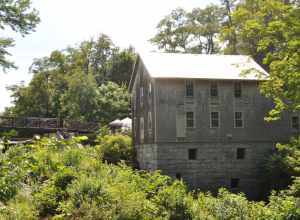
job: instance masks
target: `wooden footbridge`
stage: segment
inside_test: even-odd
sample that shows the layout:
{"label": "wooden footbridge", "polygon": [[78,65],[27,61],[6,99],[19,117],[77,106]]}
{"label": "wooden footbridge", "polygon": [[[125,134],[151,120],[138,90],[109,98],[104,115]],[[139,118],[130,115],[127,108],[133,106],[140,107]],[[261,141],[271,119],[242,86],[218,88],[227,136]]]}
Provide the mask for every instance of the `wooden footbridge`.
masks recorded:
{"label": "wooden footbridge", "polygon": [[90,133],[94,132],[99,129],[99,123],[91,122],[82,122],[69,120],[65,120],[57,118],[47,118],[27,117],[0,117],[0,130],[17,129],[15,130],[21,129],[25,129],[38,130],[41,132],[51,132],[62,131],[67,132],[86,133]]}

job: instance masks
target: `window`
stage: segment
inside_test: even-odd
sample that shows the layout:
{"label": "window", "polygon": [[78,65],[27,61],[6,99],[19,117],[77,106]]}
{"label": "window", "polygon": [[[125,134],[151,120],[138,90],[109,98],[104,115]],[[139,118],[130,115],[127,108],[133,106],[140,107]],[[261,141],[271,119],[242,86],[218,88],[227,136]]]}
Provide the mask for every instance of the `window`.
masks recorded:
{"label": "window", "polygon": [[182,178],[181,174],[180,173],[176,173],[176,179],[181,180]]}
{"label": "window", "polygon": [[186,82],[186,97],[193,97],[194,95],[194,86],[193,81],[189,80],[187,81]]}
{"label": "window", "polygon": [[243,116],[242,112],[235,112],[234,117],[234,124],[235,128],[243,128]]}
{"label": "window", "polygon": [[210,86],[210,96],[213,97],[218,97],[218,87],[217,83],[212,83]]}
{"label": "window", "polygon": [[140,89],[140,102],[141,106],[143,106],[144,92],[144,90],[142,86]]}
{"label": "window", "polygon": [[135,139],[136,138],[137,130],[137,122],[136,117],[134,117],[133,121],[134,135]]}
{"label": "window", "polygon": [[189,128],[194,128],[194,112],[186,112],[186,127]]}
{"label": "window", "polygon": [[137,93],[133,92],[132,97],[132,102],[133,112],[136,112],[136,100],[137,102],[136,94]]}
{"label": "window", "polygon": [[149,83],[148,94],[149,98],[151,96],[152,92],[152,87],[151,83]]}
{"label": "window", "polygon": [[144,119],[142,116],[140,119],[140,143],[143,144],[144,142]]}
{"label": "window", "polygon": [[191,160],[196,160],[197,158],[197,149],[189,149],[188,152],[188,159]]}
{"label": "window", "polygon": [[236,155],[236,159],[240,159],[238,160],[242,159],[246,159],[245,158],[246,149],[244,148],[237,148]]}
{"label": "window", "polygon": [[242,87],[240,82],[236,82],[234,85],[234,95],[237,99],[238,98],[242,96]]}
{"label": "window", "polygon": [[152,87],[151,83],[149,83],[148,92],[148,101],[149,105],[151,105],[152,91]]}
{"label": "window", "polygon": [[232,189],[240,187],[239,186],[240,179],[236,178],[232,178],[231,181],[230,186]]}
{"label": "window", "polygon": [[219,128],[219,112],[211,112],[211,128]]}
{"label": "window", "polygon": [[149,110],[148,115],[148,129],[151,130],[152,130],[152,114]]}
{"label": "window", "polygon": [[300,128],[299,123],[299,116],[292,116],[291,123],[291,125],[292,129],[299,130],[299,126]]}

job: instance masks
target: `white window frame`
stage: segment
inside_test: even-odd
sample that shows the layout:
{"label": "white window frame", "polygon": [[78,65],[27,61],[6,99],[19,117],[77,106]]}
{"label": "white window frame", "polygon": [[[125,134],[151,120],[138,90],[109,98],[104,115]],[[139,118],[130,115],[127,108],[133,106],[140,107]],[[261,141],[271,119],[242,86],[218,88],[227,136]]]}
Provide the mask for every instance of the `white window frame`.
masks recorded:
{"label": "white window frame", "polygon": [[[210,111],[210,128],[215,129],[217,129],[221,127],[221,119],[220,121],[221,117],[220,111]],[[213,127],[212,124],[212,113],[214,112],[218,113],[218,127]]]}
{"label": "white window frame", "polygon": [[[186,111],[185,114],[185,123],[186,127],[185,125],[186,129],[191,129],[195,128],[195,112],[193,111]],[[187,117],[188,112],[189,113],[193,113],[193,126],[192,127],[188,127],[187,119],[188,121]]]}
{"label": "white window frame", "polygon": [[[245,123],[244,118],[244,112],[242,111],[234,111],[234,128],[244,128],[244,121]],[[241,113],[241,119],[237,119],[240,120],[242,121],[242,126],[241,127],[237,127],[236,124],[237,118],[236,117],[236,113]]]}
{"label": "white window frame", "polygon": [[[193,98],[195,95],[194,81],[192,80],[185,80],[185,97],[189,98]],[[188,89],[187,87],[190,82],[192,86],[192,92],[193,94],[192,95],[188,95],[187,93]]]}

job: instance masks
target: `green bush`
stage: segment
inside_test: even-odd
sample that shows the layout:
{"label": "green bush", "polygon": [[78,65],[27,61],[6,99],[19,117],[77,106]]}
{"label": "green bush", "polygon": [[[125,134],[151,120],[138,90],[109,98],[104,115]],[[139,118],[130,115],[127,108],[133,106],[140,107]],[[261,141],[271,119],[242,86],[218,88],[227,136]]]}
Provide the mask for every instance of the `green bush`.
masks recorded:
{"label": "green bush", "polygon": [[[273,219],[277,220],[286,219],[300,219],[299,194],[299,180],[295,179],[294,184],[287,190],[272,194],[268,203],[248,201],[243,194],[234,194],[222,189],[216,197],[208,193],[193,194],[188,192],[183,182],[174,180],[167,176],[161,175],[158,171],[154,172],[138,171],[120,161],[130,158],[127,148],[131,146],[130,137],[119,135],[104,135],[101,139],[100,147],[83,146],[81,142],[87,139],[78,137],[68,140],[58,140],[54,138],[37,140],[33,145],[15,147],[10,149],[0,156],[1,165],[0,170],[0,219],[26,219],[30,220],[39,219],[99,219],[108,220],[122,219],[138,220],[143,219],[147,220],[154,219],[164,220],[215,219],[227,220],[232,219]],[[105,157],[118,164],[103,163],[100,153]]]}
{"label": "green bush", "polygon": [[134,165],[135,163],[135,152],[132,144],[132,140],[129,136],[121,134],[115,134],[113,135],[105,135],[102,137],[98,137],[98,140],[99,144],[97,147],[99,154],[103,159],[109,163],[113,163],[116,164],[119,162],[124,161],[128,164],[130,165]]}

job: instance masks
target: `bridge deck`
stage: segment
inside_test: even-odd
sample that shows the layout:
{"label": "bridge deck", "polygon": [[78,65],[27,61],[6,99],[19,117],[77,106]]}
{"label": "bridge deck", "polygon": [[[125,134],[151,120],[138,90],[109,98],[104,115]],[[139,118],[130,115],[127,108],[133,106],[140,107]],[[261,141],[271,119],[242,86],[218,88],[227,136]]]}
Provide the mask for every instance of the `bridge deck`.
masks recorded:
{"label": "bridge deck", "polygon": [[83,122],[68,120],[64,120],[56,118],[46,118],[26,117],[0,117],[0,128],[15,129],[37,129],[50,131],[54,131],[61,130],[75,132],[91,132],[95,131],[99,128],[99,124],[94,122]]}

